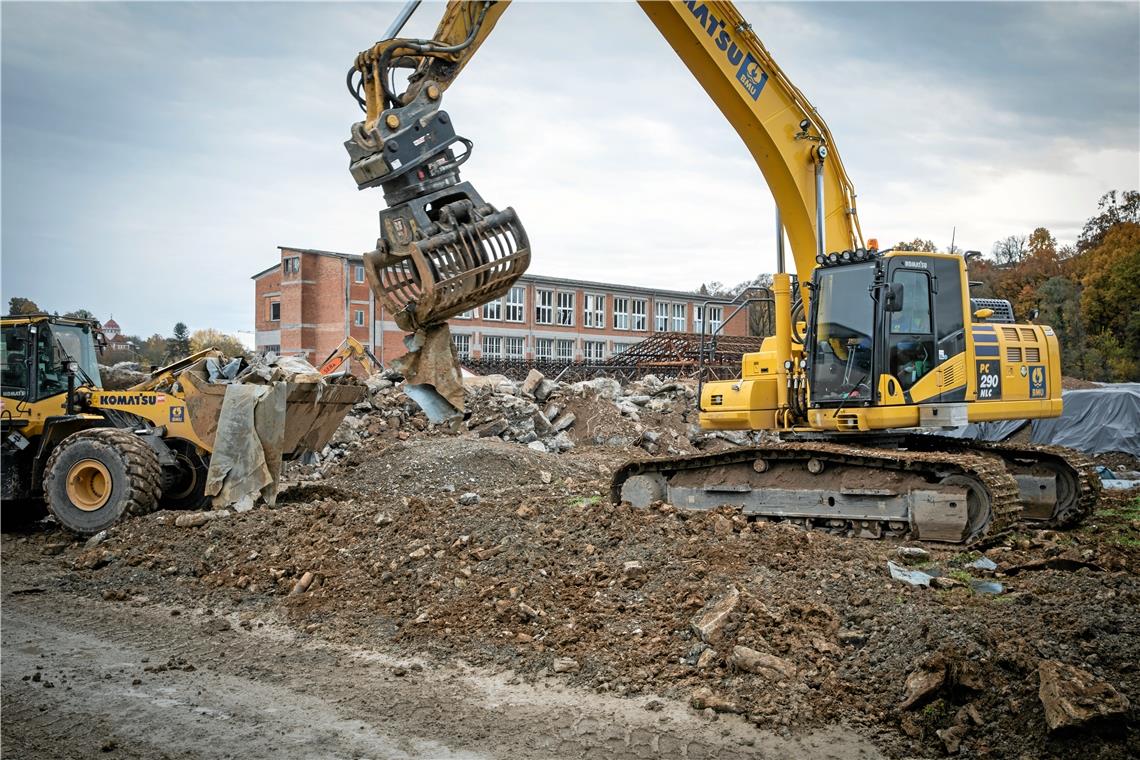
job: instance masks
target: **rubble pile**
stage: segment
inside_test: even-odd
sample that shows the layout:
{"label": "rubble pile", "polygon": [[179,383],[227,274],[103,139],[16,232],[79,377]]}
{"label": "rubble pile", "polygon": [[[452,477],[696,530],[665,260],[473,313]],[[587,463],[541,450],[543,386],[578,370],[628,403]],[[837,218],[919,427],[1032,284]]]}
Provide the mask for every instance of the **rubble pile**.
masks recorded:
{"label": "rubble pile", "polygon": [[[877,733],[895,755],[1040,756],[1126,757],[1135,749],[1136,733],[1101,733],[1104,722],[1126,722],[1140,695],[1137,550],[1108,543],[1092,532],[1037,531],[1015,535],[975,553],[931,544],[904,557],[913,567],[948,566],[966,582],[951,587],[915,586],[892,578],[887,562],[903,558],[891,542],[856,541],[776,523],[751,522],[729,508],[698,514],[663,505],[649,511],[609,505],[606,495],[609,474],[623,455],[607,447],[583,447],[567,457],[499,440],[439,435],[387,441],[379,451],[352,450],[329,479],[288,488],[276,508],[182,519],[185,513],[163,512],[115,527],[96,547],[44,548],[71,569],[68,584],[120,590],[174,606],[231,610],[242,620],[283,619],[300,631],[338,641],[387,647],[431,661],[462,661],[531,678],[554,676],[596,691],[626,695],[653,694],[682,701],[709,717],[730,711],[767,728],[826,725],[837,721]],[[1000,596],[972,591],[967,574],[984,573],[1006,585]],[[1078,684],[1052,660],[1087,673]]]}
{"label": "rubble pile", "polygon": [[535,452],[562,454],[582,446],[618,448],[633,456],[681,455],[758,442],[760,434],[738,431],[705,432],[699,429],[695,381],[665,381],[652,374],[624,385],[606,376],[572,383],[558,382],[533,369],[523,381],[513,381],[502,375],[467,377],[464,381],[466,416],[434,425],[403,389],[403,377],[389,369],[365,380],[370,395],[347,416],[329,446],[317,458],[324,465],[307,474],[312,480],[326,476],[330,464],[343,459],[354,449],[422,436],[445,435],[499,440],[524,446]]}

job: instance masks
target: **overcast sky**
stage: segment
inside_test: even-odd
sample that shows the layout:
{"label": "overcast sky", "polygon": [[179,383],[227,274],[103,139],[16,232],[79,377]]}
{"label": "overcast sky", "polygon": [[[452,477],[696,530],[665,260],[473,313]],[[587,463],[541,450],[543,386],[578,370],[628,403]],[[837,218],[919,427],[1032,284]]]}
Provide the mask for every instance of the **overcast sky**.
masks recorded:
{"label": "overcast sky", "polygon": [[[355,190],[342,144],[360,113],[342,83],[353,56],[381,37],[399,6],[387,3],[2,3],[2,299],[22,294],[50,310],[90,309],[103,320],[113,313],[128,334],[168,333],[175,321],[232,331],[253,329],[253,274],[277,262],[277,245],[361,252],[374,246],[381,192]],[[921,236],[945,247],[956,225],[958,246],[988,250],[996,239],[1045,225],[1063,241],[1072,241],[1103,191],[1140,188],[1140,3],[743,3],[740,9],[784,69],[826,118],[858,192],[862,230],[885,244]],[[530,234],[533,272],[685,290],[710,280],[737,282],[774,268],[774,212],[770,193],[739,139],[635,4],[515,3],[444,100],[461,134],[475,140],[475,153],[462,172],[491,204],[515,207]],[[442,6],[425,3],[405,32],[427,36]]]}

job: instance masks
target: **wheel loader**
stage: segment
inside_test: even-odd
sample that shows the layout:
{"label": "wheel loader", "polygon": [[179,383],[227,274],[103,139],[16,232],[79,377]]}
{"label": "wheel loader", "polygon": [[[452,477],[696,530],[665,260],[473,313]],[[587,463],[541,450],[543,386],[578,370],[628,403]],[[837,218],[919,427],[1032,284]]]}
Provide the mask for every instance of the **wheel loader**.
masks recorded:
{"label": "wheel loader", "polygon": [[251,396],[230,391],[237,387],[221,375],[212,379],[205,368],[219,359],[219,351],[205,350],[151,373],[151,378],[126,390],[105,390],[100,381],[98,355],[105,344],[97,321],[41,314],[0,317],[2,356],[0,412],[2,468],[2,519],[5,525],[43,517],[46,509],[67,529],[87,535],[109,527],[125,516],[145,514],[159,508],[193,508],[209,506],[212,499],[208,483],[211,459],[220,447],[253,450],[274,473],[281,462],[324,447],[352,405],[364,398],[364,386],[328,384],[317,375],[272,384],[280,387],[279,406],[275,428],[273,439],[250,422],[255,415],[229,414],[228,397]]}

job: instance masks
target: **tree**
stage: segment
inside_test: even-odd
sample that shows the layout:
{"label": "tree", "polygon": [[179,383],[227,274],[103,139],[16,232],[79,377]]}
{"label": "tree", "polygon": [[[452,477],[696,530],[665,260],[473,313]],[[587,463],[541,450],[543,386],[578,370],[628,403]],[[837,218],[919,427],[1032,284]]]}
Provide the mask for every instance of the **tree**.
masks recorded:
{"label": "tree", "polygon": [[1089,219],[1078,238],[1077,249],[1082,252],[1096,247],[1101,243],[1106,233],[1115,225],[1126,222],[1140,223],[1140,192],[1134,190],[1120,192],[1118,201],[1118,191],[1114,190],[1102,196],[1098,202],[1099,214]]}
{"label": "tree", "polygon": [[175,324],[171,338],[167,342],[167,346],[168,354],[175,359],[184,357],[191,353],[190,338],[189,329],[185,323],[179,322]]}
{"label": "tree", "polygon": [[1087,337],[1080,311],[1080,289],[1077,283],[1067,277],[1055,276],[1044,282],[1038,290],[1039,323],[1050,326],[1056,331],[1061,353],[1062,365],[1066,374],[1073,376],[1086,377],[1086,351]]}
{"label": "tree", "polygon": [[36,313],[41,311],[40,307],[33,301],[29,299],[21,297],[12,297],[9,301],[9,314],[14,315],[24,315]]}
{"label": "tree", "polygon": [[[1104,378],[1118,382],[1140,380],[1140,223],[1127,221],[1117,223],[1100,235],[1101,243],[1089,249],[1080,257],[1081,283],[1080,309],[1082,319],[1090,334],[1090,343],[1096,350],[1103,365],[1099,370],[1105,373]],[[1097,367],[1090,356],[1090,368]]]}
{"label": "tree", "polygon": [[1009,266],[1019,264],[1027,254],[1027,237],[1022,235],[1012,235],[994,243],[992,251],[992,257],[999,266]]}
{"label": "tree", "polygon": [[897,243],[892,247],[896,250],[902,251],[925,252],[935,252],[937,248],[933,241],[928,239],[915,238],[914,240],[907,242],[905,241]]}
{"label": "tree", "polygon": [[197,352],[205,349],[216,348],[228,357],[246,357],[246,350],[240,341],[235,337],[212,328],[195,330],[189,340],[190,352]]}
{"label": "tree", "polygon": [[78,310],[66,312],[64,316],[69,318],[82,319],[95,319],[95,315],[91,312],[85,309],[78,309]]}
{"label": "tree", "polygon": [[161,366],[167,364],[168,350],[168,340],[161,335],[156,333],[140,343],[138,351],[140,362],[148,366]]}

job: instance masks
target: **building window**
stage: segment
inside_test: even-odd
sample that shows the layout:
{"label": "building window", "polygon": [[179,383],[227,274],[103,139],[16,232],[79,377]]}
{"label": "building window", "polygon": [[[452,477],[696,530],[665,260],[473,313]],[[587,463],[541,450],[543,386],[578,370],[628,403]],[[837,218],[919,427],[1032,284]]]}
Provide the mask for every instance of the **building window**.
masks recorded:
{"label": "building window", "polygon": [[670,303],[657,301],[655,304],[655,311],[654,330],[657,332],[666,332],[669,328],[669,317]]}
{"label": "building window", "polygon": [[553,291],[547,290],[536,290],[536,298],[535,321],[538,324],[553,324]]}
{"label": "building window", "polygon": [[484,335],[482,338],[482,358],[501,358],[502,354],[502,338],[499,336],[494,336]]}
{"label": "building window", "polygon": [[557,324],[561,326],[574,326],[575,292],[558,291],[557,296]]}
{"label": "building window", "polygon": [[554,357],[554,340],[549,338],[537,338],[535,341],[535,358],[539,360],[552,360]]}
{"label": "building window", "polygon": [[632,329],[636,331],[647,331],[647,302],[643,299],[632,299]]}
{"label": "building window", "polygon": [[613,303],[613,328],[619,330],[629,330],[629,298],[623,298],[615,297]]}
{"label": "building window", "polygon": [[560,339],[556,341],[557,355],[557,359],[570,361],[574,360],[575,340]]}
{"label": "building window", "polygon": [[723,307],[719,306],[710,306],[708,309],[708,314],[709,330],[710,334],[715,333],[720,329],[723,323]]}
{"label": "building window", "polygon": [[525,339],[522,337],[506,337],[504,340],[505,353],[506,357],[514,359],[521,359],[524,357],[525,345]]}
{"label": "building window", "polygon": [[459,360],[465,360],[470,358],[471,340],[471,336],[466,334],[452,334],[452,342]]}
{"label": "building window", "polygon": [[363,265],[355,265],[354,281],[357,283],[365,283],[365,271]]}
{"label": "building window", "polygon": [[475,314],[475,309],[470,309],[455,316],[456,319],[470,319],[474,318]]}
{"label": "building window", "polygon": [[482,308],[482,319],[492,321],[501,321],[502,317],[502,299],[497,299],[484,304]]}
{"label": "building window", "polygon": [[584,295],[583,327],[605,328],[605,301],[606,297],[604,294],[588,293]]}
{"label": "building window", "polygon": [[300,257],[287,257],[283,259],[282,266],[284,274],[297,273],[299,272]]}
{"label": "building window", "polygon": [[511,288],[506,297],[506,321],[513,322],[523,322],[525,313],[524,309],[525,305],[525,287],[517,286]]}
{"label": "building window", "polygon": [[583,340],[583,358],[588,361],[600,361],[604,359],[605,341],[599,341]]}
{"label": "building window", "polygon": [[672,305],[672,330],[675,332],[686,332],[686,304],[680,303],[676,303]]}
{"label": "building window", "polygon": [[694,305],[693,312],[693,333],[702,333],[703,325],[704,307],[700,306]]}
{"label": "building window", "polygon": [[268,344],[263,346],[259,347],[259,352],[264,353],[280,353],[280,344]]}
{"label": "building window", "polygon": [[628,350],[633,344],[629,343],[619,342],[614,342],[613,344],[612,355],[616,356]]}
{"label": "building window", "polygon": [[354,324],[357,326],[365,326],[365,310],[355,310],[354,317]]}
{"label": "building window", "polygon": [[269,303],[269,321],[280,321],[280,301],[273,301]]}

